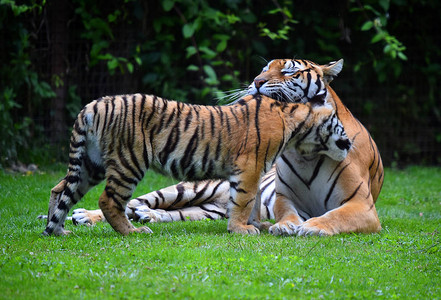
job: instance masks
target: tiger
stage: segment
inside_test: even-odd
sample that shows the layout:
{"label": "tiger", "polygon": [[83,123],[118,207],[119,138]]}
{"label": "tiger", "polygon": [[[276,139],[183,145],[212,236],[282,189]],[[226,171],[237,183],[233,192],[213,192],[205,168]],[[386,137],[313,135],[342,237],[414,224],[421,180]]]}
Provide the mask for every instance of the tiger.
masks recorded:
{"label": "tiger", "polygon": [[181,180],[192,181],[208,179],[220,179],[229,181],[228,222],[228,232],[244,234],[259,234],[262,224],[254,206],[260,180],[263,174],[269,171],[277,158],[286,150],[292,148],[306,156],[325,155],[338,162],[345,159],[352,145],[335,113],[334,107],[323,100],[304,104],[281,102],[262,95],[248,95],[230,106],[203,106],[168,100],[152,95],[135,94],[103,97],[87,104],[79,114],[74,124],[70,141],[68,173],[51,191],[46,229],[43,235],[62,235],[70,233],[63,227],[71,207],[77,203],[90,188],[105,179],[106,185],[99,199],[99,206],[106,220],[116,232],[125,235],[135,232],[152,233],[151,229],[146,226],[135,228],[125,214],[125,210],[135,188],[149,168]]}
{"label": "tiger", "polygon": [[[307,103],[321,97],[333,105],[352,143],[352,148],[345,160],[336,162],[323,155],[303,155],[293,150],[286,151],[281,155],[268,173],[264,175],[259,190],[261,201],[261,215],[263,219],[273,219],[277,223],[268,231],[275,235],[296,235],[300,236],[315,235],[334,235],[344,233],[376,233],[382,229],[375,206],[384,181],[384,172],[380,153],[374,141],[367,130],[342,102],[329,84],[342,71],[344,59],[322,65],[303,59],[274,59],[266,65],[241,96],[246,95],[262,95],[288,103]],[[206,181],[193,183],[181,182],[173,186],[146,194],[130,201],[126,211],[129,217],[142,223],[149,222],[163,222],[210,219],[218,219],[227,217],[228,189],[228,181]],[[88,210],[80,208],[74,211],[72,218],[75,224],[85,224],[92,225],[105,219],[100,210]]]}

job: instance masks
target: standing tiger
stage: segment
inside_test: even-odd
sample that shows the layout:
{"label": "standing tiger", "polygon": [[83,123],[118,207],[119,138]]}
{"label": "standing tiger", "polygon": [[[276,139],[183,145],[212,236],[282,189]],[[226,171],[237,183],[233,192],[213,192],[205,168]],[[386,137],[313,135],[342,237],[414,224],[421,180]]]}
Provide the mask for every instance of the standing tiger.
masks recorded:
{"label": "standing tiger", "polygon": [[[292,150],[284,152],[270,171],[264,176],[260,185],[261,213],[263,219],[275,219],[276,223],[269,231],[274,234],[299,235],[332,235],[347,232],[359,232],[368,233],[381,231],[381,226],[374,206],[381,189],[384,177],[382,161],[376,145],[366,129],[349,111],[329,85],[332,80],[343,68],[343,60],[323,65],[300,59],[276,59],[267,64],[244,93],[252,95],[264,95],[285,102],[297,102],[304,103],[321,97],[333,105],[353,145],[346,159],[338,163],[322,155],[304,155]],[[228,182],[218,181],[205,181],[207,182],[183,183],[150,193],[130,201],[126,212],[131,218],[144,222],[165,222],[183,220],[218,219],[226,216],[228,197]],[[73,222],[91,224],[104,219],[101,210],[74,210]]]}
{"label": "standing tiger", "polygon": [[115,230],[124,235],[134,232],[152,232],[148,227],[135,228],[125,215],[125,208],[136,186],[150,168],[183,180],[223,179],[229,181],[229,213],[228,232],[258,234],[260,225],[258,211],[251,214],[262,175],[268,171],[282,152],[291,148],[307,157],[326,155],[337,162],[344,160],[352,145],[335,113],[334,108],[324,99],[306,104],[281,102],[261,95],[248,95],[233,105],[223,107],[191,105],[147,95],[136,94],[102,98],[89,103],[79,114],[74,125],[70,143],[68,172],[64,179],[51,190],[47,226],[43,234],[48,235],[68,234],[64,229],[64,223],[69,211],[91,187],[106,178],[106,187],[99,199],[99,205],[106,219]]}

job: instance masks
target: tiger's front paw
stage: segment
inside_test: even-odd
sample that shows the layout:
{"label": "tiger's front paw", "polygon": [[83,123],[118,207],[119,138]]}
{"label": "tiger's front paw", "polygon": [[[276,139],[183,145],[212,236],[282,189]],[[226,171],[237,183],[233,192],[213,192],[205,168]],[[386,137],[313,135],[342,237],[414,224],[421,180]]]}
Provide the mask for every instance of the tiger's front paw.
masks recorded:
{"label": "tiger's front paw", "polygon": [[294,235],[298,226],[292,222],[288,221],[284,221],[286,222],[279,222],[275,224],[269,228],[269,233],[277,236],[280,235]]}
{"label": "tiger's front paw", "polygon": [[256,235],[260,234],[260,232],[258,228],[257,228],[253,225],[244,225],[238,224],[232,225],[234,224],[229,224],[228,227],[228,232],[233,233],[245,234]]}
{"label": "tiger's front paw", "polygon": [[154,232],[149,228],[150,227],[145,226],[137,228],[130,229],[130,233],[141,233],[150,234]]}
{"label": "tiger's front paw", "polygon": [[297,227],[295,233],[299,236],[310,236],[314,235],[319,236],[328,236],[333,235],[335,234],[333,229],[322,222],[317,218],[311,218]]}

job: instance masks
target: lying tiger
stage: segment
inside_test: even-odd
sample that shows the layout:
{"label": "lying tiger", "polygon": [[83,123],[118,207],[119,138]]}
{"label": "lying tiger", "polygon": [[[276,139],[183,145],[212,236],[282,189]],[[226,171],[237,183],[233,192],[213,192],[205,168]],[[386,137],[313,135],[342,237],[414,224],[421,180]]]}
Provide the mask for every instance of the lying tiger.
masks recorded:
{"label": "lying tiger", "polygon": [[[270,228],[270,232],[277,235],[332,235],[347,232],[371,233],[381,231],[381,226],[374,205],[382,188],[384,172],[380,155],[374,142],[365,128],[350,112],[328,85],[343,67],[343,60],[323,65],[304,60],[276,59],[267,64],[245,92],[251,95],[263,95],[285,102],[299,102],[304,103],[322,96],[335,107],[338,116],[353,143],[353,147],[345,160],[337,164],[324,155],[303,156],[295,151],[285,151],[269,172],[265,174],[260,184],[261,212],[262,219],[275,219],[277,224]],[[126,212],[129,217],[142,223],[149,222],[167,222],[185,220],[218,219],[227,217],[227,205],[229,198],[229,183],[225,181],[204,181],[192,183],[185,182],[150,193],[132,200],[128,204]],[[76,209],[72,217],[75,224],[92,224],[105,220],[101,210]]]}
{"label": "lying tiger", "polygon": [[247,234],[258,234],[262,225],[257,212],[252,211],[262,175],[270,170],[276,159],[284,152],[291,151],[308,158],[327,155],[332,165],[336,166],[345,159],[351,147],[351,143],[335,113],[335,108],[327,102],[325,95],[319,95],[316,100],[308,103],[290,103],[278,101],[259,94],[246,96],[233,105],[221,107],[192,105],[163,99],[155,96],[136,94],[102,98],[89,103],[79,114],[74,125],[70,143],[68,172],[64,179],[51,190],[47,225],[43,235],[60,235],[70,233],[63,228],[69,210],[92,187],[106,178],[106,186],[99,200],[100,210],[114,230],[124,235],[134,232],[151,233],[148,227],[135,228],[127,218],[125,210],[133,191],[148,169],[153,169],[182,180],[222,179],[229,181],[229,194],[228,209],[229,213],[228,232]]}

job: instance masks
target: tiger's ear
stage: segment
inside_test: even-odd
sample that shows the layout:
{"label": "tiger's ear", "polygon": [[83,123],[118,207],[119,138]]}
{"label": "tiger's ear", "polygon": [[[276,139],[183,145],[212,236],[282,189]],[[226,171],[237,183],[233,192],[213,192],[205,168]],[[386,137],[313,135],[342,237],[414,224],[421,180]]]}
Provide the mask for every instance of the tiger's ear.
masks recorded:
{"label": "tiger's ear", "polygon": [[329,63],[321,66],[324,76],[324,80],[326,84],[329,84],[341,71],[343,67],[343,63],[344,61],[345,60],[341,59],[340,60],[332,62]]}

